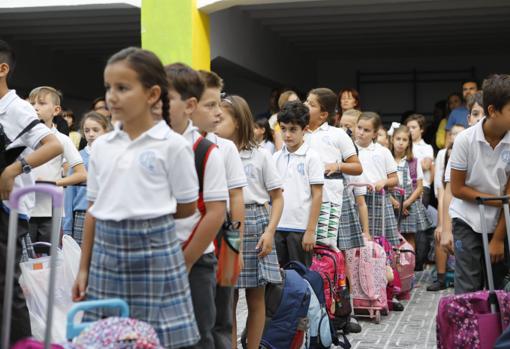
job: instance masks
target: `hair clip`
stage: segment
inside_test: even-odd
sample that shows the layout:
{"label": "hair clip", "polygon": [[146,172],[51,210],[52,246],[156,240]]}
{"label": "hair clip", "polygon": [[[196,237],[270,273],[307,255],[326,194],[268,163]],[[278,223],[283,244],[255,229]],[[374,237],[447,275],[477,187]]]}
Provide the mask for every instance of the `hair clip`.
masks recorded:
{"label": "hair clip", "polygon": [[393,136],[394,131],[400,127],[401,125],[400,123],[396,122],[392,122],[391,126],[390,127],[390,128],[387,133],[389,136]]}

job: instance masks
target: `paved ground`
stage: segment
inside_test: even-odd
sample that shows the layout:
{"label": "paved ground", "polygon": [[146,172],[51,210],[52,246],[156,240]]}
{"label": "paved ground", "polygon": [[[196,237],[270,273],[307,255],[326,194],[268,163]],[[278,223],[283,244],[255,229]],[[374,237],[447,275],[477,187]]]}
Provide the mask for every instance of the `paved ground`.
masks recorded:
{"label": "paved ground", "polygon": [[[410,301],[406,303],[406,306],[403,312],[390,312],[389,316],[383,317],[380,324],[375,324],[368,320],[360,319],[360,323],[363,329],[361,333],[349,335],[349,339],[353,349],[370,349],[379,348],[383,349],[394,348],[427,349],[436,348],[435,323],[435,317],[437,309],[437,305],[441,296],[452,293],[452,289],[447,290],[435,293],[431,292],[427,292],[425,288],[431,279],[429,271],[425,271],[416,274],[417,280],[417,284],[412,294]],[[238,318],[239,334],[244,326],[246,315],[246,305],[244,301],[244,295],[241,295],[241,300],[238,309]]]}

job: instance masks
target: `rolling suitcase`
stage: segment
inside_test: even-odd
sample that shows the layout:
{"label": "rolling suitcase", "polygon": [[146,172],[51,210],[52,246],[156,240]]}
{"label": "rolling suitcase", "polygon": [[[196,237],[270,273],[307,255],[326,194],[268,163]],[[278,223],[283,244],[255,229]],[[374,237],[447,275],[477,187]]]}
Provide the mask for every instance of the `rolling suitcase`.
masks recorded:
{"label": "rolling suitcase", "polygon": [[485,203],[489,201],[502,201],[508,241],[510,241],[510,227],[509,196],[488,198],[477,198],[480,213],[485,266],[489,290],[480,291],[458,295],[444,297],[439,301],[437,319],[437,344],[439,349],[467,348],[478,349],[486,349],[493,348],[497,339],[508,326],[510,317],[510,293],[500,290],[495,290],[489,252],[489,244],[487,228],[485,217]]}
{"label": "rolling suitcase", "polygon": [[9,221],[6,266],[5,274],[6,278],[5,283],[5,292],[3,302],[3,322],[1,348],[5,349],[9,348],[11,324],[12,305],[16,251],[16,244],[18,225],[18,211],[20,198],[25,195],[32,192],[46,193],[52,197],[53,213],[50,255],[50,269],[48,293],[48,303],[46,315],[46,325],[44,347],[46,349],[50,348],[51,338],[51,326],[53,318],[53,306],[56,275],[55,271],[57,263],[57,249],[60,232],[60,222],[62,214],[63,202],[63,195],[61,191],[53,185],[45,184],[34,185],[15,190],[11,193],[9,202],[11,209]]}

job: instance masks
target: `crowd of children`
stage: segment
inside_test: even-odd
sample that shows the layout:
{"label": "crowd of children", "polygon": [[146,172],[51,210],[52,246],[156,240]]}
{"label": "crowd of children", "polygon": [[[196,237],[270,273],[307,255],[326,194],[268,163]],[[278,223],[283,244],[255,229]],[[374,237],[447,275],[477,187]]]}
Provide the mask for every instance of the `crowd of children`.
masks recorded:
{"label": "crowd of children", "polygon": [[[434,232],[437,279],[428,290],[444,289],[448,255],[455,254],[455,291],[460,294],[484,287],[480,222],[475,201],[477,196],[496,196],[510,193],[510,75],[494,75],[484,80],[483,91],[474,91],[468,101],[468,129],[461,122],[449,126],[445,146],[435,158],[433,148],[422,139],[426,119],[417,113],[386,130],[378,113],[361,110],[359,93],[352,89],[342,90],[338,95],[328,88],[312,88],[303,104],[295,92],[288,91],[280,97],[280,111],[270,118],[255,120],[246,101],[240,96],[222,94],[223,80],[213,72],[197,71],[182,63],[164,66],[152,52],[136,48],[123,49],[108,59],[104,72],[105,98],[96,100],[83,118],[73,140],[57,130],[52,119],[61,112],[61,93],[48,85],[33,89],[28,104],[7,87],[7,79],[14,67],[14,55],[8,44],[0,40],[0,131],[8,141],[4,150],[23,146],[22,153],[7,163],[3,155],[0,195],[6,201],[11,191],[39,180],[65,188],[65,216],[61,229],[80,243],[82,250],[79,272],[72,291],[73,300],[121,298],[128,302],[131,316],[153,325],[164,348],[237,348],[236,307],[240,296],[239,289],[244,289],[248,308],[246,331],[248,349],[259,348],[265,324],[265,285],[282,282],[281,267],[294,260],[310,267],[316,244],[344,251],[363,246],[365,242],[381,235],[393,245],[401,243],[399,232],[417,250],[420,235],[434,228],[428,209],[433,193],[438,199],[438,222]],[[29,231],[33,241],[49,241],[51,214],[49,199],[36,195],[23,198],[20,213],[20,236]],[[495,204],[485,212],[491,236],[490,253],[499,287],[508,270],[505,260],[505,225],[500,206]],[[30,335],[30,322],[21,291],[16,285],[13,312],[12,341]],[[9,205],[4,200],[0,212],[0,291],[3,295]],[[234,267],[223,256],[223,244],[232,238],[240,243]],[[95,321],[111,314],[106,308],[85,312],[85,320]],[[63,115],[71,128],[76,126],[75,117],[68,113]],[[233,278],[217,277],[231,267]],[[403,188],[404,197],[391,190],[397,187]]]}

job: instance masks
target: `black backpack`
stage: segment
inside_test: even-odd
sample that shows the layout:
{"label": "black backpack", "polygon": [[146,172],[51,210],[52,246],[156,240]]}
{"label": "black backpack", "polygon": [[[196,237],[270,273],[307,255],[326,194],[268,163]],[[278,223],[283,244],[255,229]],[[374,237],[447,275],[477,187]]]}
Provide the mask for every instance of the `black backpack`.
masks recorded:
{"label": "black backpack", "polygon": [[41,122],[40,120],[34,120],[28,125],[11,141],[7,136],[4,131],[2,124],[0,124],[0,174],[10,165],[16,161],[16,160],[25,149],[25,146],[15,147],[7,150],[8,146]]}

